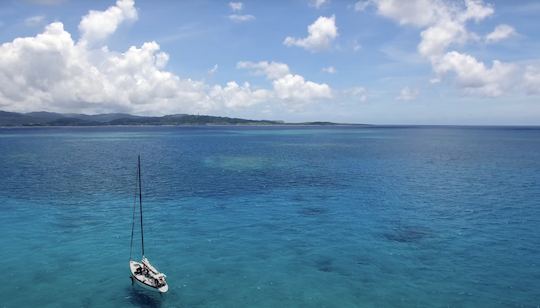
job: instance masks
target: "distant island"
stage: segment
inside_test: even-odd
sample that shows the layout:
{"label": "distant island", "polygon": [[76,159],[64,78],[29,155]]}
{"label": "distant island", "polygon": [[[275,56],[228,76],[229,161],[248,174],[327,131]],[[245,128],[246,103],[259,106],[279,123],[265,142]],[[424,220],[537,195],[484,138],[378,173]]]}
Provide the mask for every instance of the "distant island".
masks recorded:
{"label": "distant island", "polygon": [[123,113],[112,113],[89,115],[84,114],[44,112],[44,111],[37,112],[21,113],[0,111],[0,127],[15,126],[93,126],[144,125],[230,125],[344,125],[339,123],[317,121],[317,122],[288,123],[283,121],[269,120],[256,120],[204,115],[199,115],[179,114],[160,116],[139,116]]}

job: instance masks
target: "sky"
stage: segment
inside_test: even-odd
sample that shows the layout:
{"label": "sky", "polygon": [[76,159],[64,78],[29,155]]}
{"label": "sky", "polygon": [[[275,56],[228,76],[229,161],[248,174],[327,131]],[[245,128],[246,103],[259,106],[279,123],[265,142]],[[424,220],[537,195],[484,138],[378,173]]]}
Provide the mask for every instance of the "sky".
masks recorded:
{"label": "sky", "polygon": [[346,123],[403,124],[540,125],[540,2],[535,0],[498,1],[466,0],[393,0],[187,1],[142,1],[8,0],[0,2],[0,110],[20,112],[41,111],[87,113],[123,112],[141,115],[159,115],[185,113],[291,121],[330,121]]}

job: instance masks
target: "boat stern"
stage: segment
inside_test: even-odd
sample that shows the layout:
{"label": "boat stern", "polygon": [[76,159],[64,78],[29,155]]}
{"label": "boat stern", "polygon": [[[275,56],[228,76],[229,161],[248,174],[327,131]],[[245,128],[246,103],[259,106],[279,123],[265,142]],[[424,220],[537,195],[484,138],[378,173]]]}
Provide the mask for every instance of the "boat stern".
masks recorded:
{"label": "boat stern", "polygon": [[168,290],[168,284],[165,284],[165,285],[159,288],[158,291],[161,293],[166,293]]}
{"label": "boat stern", "polygon": [[[139,269],[145,268],[146,264],[142,262],[139,262],[131,260],[129,262],[131,277],[132,281],[141,287],[147,290],[156,291],[160,293],[166,293],[168,290],[168,284],[165,279],[165,275],[162,273],[155,274],[151,276],[146,276],[137,271]],[[153,283],[153,279],[162,279],[164,284],[158,287]]]}

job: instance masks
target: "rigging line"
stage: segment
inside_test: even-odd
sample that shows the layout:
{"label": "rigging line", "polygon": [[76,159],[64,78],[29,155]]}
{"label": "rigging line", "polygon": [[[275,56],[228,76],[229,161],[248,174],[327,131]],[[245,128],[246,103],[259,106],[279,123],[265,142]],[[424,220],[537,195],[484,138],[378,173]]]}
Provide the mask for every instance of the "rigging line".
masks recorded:
{"label": "rigging line", "polygon": [[[132,227],[131,234],[130,253],[130,260],[132,259],[133,243],[134,231],[135,221],[135,217],[136,203],[137,197],[138,183],[136,179],[137,186],[136,184],[135,189],[133,196],[133,208]],[[137,175],[135,175],[135,178],[137,178]]]}
{"label": "rigging line", "polygon": [[139,153],[138,158],[138,172],[139,192],[139,197],[140,213],[141,233],[141,234],[142,255],[144,259],[144,241],[143,222],[142,202],[142,193],[141,174],[140,155]]}

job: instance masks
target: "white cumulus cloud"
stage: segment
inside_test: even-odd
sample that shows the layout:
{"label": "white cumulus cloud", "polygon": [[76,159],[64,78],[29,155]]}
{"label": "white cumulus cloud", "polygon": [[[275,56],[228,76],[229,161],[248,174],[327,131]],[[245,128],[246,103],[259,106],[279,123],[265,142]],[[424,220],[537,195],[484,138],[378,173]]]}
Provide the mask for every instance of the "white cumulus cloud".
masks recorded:
{"label": "white cumulus cloud", "polygon": [[[420,35],[421,39],[418,45],[418,52],[431,63],[434,71],[437,75],[433,80],[439,81],[445,76],[454,76],[457,85],[469,93],[492,97],[502,95],[513,87],[515,83],[517,69],[515,65],[495,60],[490,67],[473,56],[453,49],[460,47],[469,42],[478,41],[479,36],[468,30],[467,25],[470,21],[479,22],[494,14],[494,7],[479,0],[467,0],[451,2],[440,0],[412,0],[408,1],[390,0],[372,0],[379,14],[392,19],[403,25],[410,25],[421,29]],[[505,38],[513,34],[514,30],[510,26],[504,25],[488,35],[487,41],[492,42]]]}
{"label": "white cumulus cloud", "polygon": [[451,44],[455,43],[464,44],[468,38],[468,33],[463,24],[450,19],[449,20],[441,21],[421,32],[421,41],[418,47],[420,54],[428,58],[437,57],[443,54]]}
{"label": "white cumulus cloud", "polygon": [[287,64],[278,62],[270,61],[272,62],[264,61],[257,62],[245,61],[241,61],[237,63],[237,68],[242,69],[247,69],[253,71],[254,74],[259,75],[265,75],[269,79],[273,80],[274,79],[278,79],[290,73],[290,70]]}
{"label": "white cumulus cloud", "polygon": [[396,98],[398,100],[409,101],[413,100],[417,98],[419,94],[419,92],[417,89],[413,89],[407,86],[403,88],[402,88],[399,94]]}
{"label": "white cumulus cloud", "polygon": [[229,6],[233,12],[240,11],[243,9],[243,3],[241,2],[229,2]]}
{"label": "white cumulus cloud", "polygon": [[92,10],[85,16],[84,16],[79,25],[79,30],[81,34],[81,42],[86,43],[92,43],[101,41],[116,31],[117,27],[124,21],[136,20],[138,16],[133,0],[118,0],[115,6],[110,7],[104,11],[96,11]]}
{"label": "white cumulus cloud", "polygon": [[204,91],[205,85],[200,82],[184,79],[164,70],[168,58],[167,54],[160,52],[158,43],[148,42],[139,47],[132,47],[123,53],[111,52],[105,47],[98,49],[88,49],[85,44],[77,44],[59,21],[47,26],[44,32],[34,37],[18,38],[11,42],[0,45],[0,81],[0,104],[7,109],[21,111],[44,110],[79,112],[131,111],[138,113],[149,111],[158,113],[186,108],[192,111],[200,109],[205,110],[209,108],[209,99]]}
{"label": "white cumulus cloud", "polygon": [[242,61],[237,64],[237,68],[252,70],[255,74],[264,75],[269,79],[272,80],[274,96],[278,98],[284,100],[302,103],[320,99],[327,99],[332,97],[332,92],[330,86],[323,83],[321,84],[306,80],[303,76],[291,73],[288,66],[284,63],[263,61],[259,62],[250,62]]}
{"label": "white cumulus cloud", "polygon": [[501,24],[496,27],[493,31],[486,36],[486,42],[491,43],[493,43],[501,41],[511,37],[517,34],[514,28],[506,24]]}
{"label": "white cumulus cloud", "polygon": [[254,15],[248,14],[240,14],[240,11],[242,11],[244,7],[242,2],[229,2],[229,6],[233,12],[233,13],[228,16],[229,20],[234,21],[232,22],[240,23],[252,21],[256,19]]}
{"label": "white cumulus cloud", "polygon": [[213,75],[217,72],[219,67],[218,64],[215,64],[212,68],[208,70],[208,73],[209,75]]}
{"label": "white cumulus cloud", "polygon": [[329,0],[310,0],[310,5],[318,9],[329,2]]}
{"label": "white cumulus cloud", "polygon": [[271,91],[264,89],[252,89],[251,85],[246,82],[242,85],[237,84],[235,81],[230,81],[224,87],[217,85],[213,87],[209,94],[211,98],[222,104],[227,108],[237,108],[248,107],[267,100],[272,97]]}
{"label": "white cumulus cloud", "polygon": [[366,88],[361,86],[357,86],[355,87],[354,87],[345,91],[345,95],[348,97],[351,97],[358,101],[363,102],[367,101],[368,97],[368,92]]}
{"label": "white cumulus cloud", "polygon": [[303,76],[298,75],[288,74],[283,77],[273,81],[273,85],[276,96],[281,99],[306,102],[316,99],[327,98],[332,98],[331,88],[326,84],[320,84],[310,81],[306,81]]}
{"label": "white cumulus cloud", "polygon": [[[92,11],[83,17],[80,26],[80,40],[76,42],[61,22],[50,23],[41,33],[34,36],[18,38],[0,45],[0,109],[25,112],[38,110],[93,113],[106,112],[131,112],[137,114],[197,113],[204,112],[226,112],[232,109],[248,108],[265,102],[265,108],[272,106],[295,106],[331,96],[331,91],[328,85],[305,80],[303,76],[292,74],[286,64],[276,62],[240,63],[238,67],[258,71],[268,77],[269,89],[251,86],[248,82],[240,83],[232,80],[224,85],[213,85],[174,74],[166,69],[169,55],[161,50],[159,45],[153,41],[144,43],[140,46],[133,46],[123,52],[109,50],[104,39],[113,33],[122,22],[133,20],[137,14],[132,1],[119,1],[104,11]],[[92,24],[99,19],[108,27],[99,33]],[[209,73],[217,71],[216,64]]]}
{"label": "white cumulus cloud", "polygon": [[524,80],[526,91],[530,94],[540,94],[540,69],[536,68],[532,66],[528,66],[524,75]]}
{"label": "white cumulus cloud", "polygon": [[239,14],[232,14],[227,17],[231,20],[231,21],[239,23],[246,22],[250,21],[255,20],[255,16],[247,14],[243,15]]}
{"label": "white cumulus cloud", "polygon": [[45,20],[45,16],[41,15],[39,15],[35,16],[29,17],[24,20],[25,25],[30,27],[39,25]]}
{"label": "white cumulus cloud", "polygon": [[317,19],[314,23],[308,26],[308,36],[304,38],[300,38],[286,37],[283,43],[287,46],[296,46],[304,48],[310,51],[315,52],[330,48],[332,43],[338,35],[338,29],[335,23],[335,14],[330,17],[326,17],[322,16]]}
{"label": "white cumulus cloud", "polygon": [[322,68],[322,72],[324,72],[330,74],[334,74],[338,71],[332,66],[330,66]]}
{"label": "white cumulus cloud", "polygon": [[475,58],[467,54],[452,51],[445,54],[443,58],[435,62],[434,67],[435,71],[440,75],[448,73],[454,73],[458,84],[469,92],[486,96],[496,97],[502,95],[507,90],[512,88],[515,80],[514,76],[517,71],[516,65],[502,62],[495,60],[489,69],[484,63],[479,61]]}
{"label": "white cumulus cloud", "polygon": [[360,0],[355,3],[353,8],[354,8],[355,11],[360,12],[365,11],[367,7],[371,5],[371,1],[369,0]]}
{"label": "white cumulus cloud", "polygon": [[397,21],[397,22],[404,25],[426,26],[435,22],[439,16],[443,14],[444,8],[442,1],[424,0],[411,0],[407,1],[395,0],[373,0],[373,2],[377,8],[377,12],[381,15]]}

